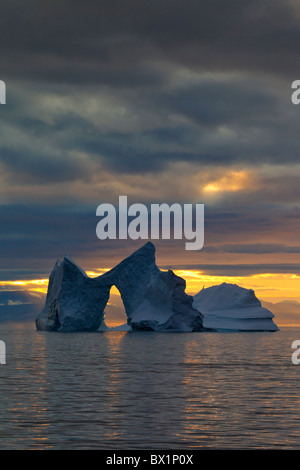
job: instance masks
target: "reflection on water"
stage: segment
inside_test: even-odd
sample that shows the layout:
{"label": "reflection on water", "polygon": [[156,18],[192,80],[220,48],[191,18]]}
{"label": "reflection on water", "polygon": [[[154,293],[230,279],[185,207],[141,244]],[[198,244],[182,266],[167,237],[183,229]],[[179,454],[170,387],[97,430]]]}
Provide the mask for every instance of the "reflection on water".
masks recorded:
{"label": "reflection on water", "polygon": [[298,424],[300,417],[300,367],[291,363],[291,342],[300,338],[300,329],[284,329],[275,333],[157,333],[145,332],[65,333],[35,332],[33,325],[1,325],[0,338],[7,343],[7,365],[0,365],[0,449],[126,449],[243,448],[300,448]]}

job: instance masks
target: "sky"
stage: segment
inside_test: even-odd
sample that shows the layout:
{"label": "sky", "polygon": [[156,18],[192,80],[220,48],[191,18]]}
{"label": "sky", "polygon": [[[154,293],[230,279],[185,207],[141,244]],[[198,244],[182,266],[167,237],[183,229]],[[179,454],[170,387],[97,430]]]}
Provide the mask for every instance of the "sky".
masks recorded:
{"label": "sky", "polygon": [[88,272],[97,273],[112,267],[143,244],[144,240],[99,240],[96,236],[96,207],[102,203],[118,204],[118,195],[127,195],[129,203],[203,203],[205,207],[205,240],[203,250],[185,251],[184,241],[155,240],[157,263],[163,269],[171,268],[187,280],[187,291],[192,294],[203,288],[225,281],[254,289],[258,297],[267,301],[300,300],[300,140],[300,108],[291,102],[291,83],[299,78],[300,6],[296,0],[180,0],[114,0],[106,1],[52,0],[2,0],[0,10],[0,79],[6,82],[6,104],[0,106],[0,290],[27,289],[33,291],[46,290],[48,276],[57,259],[67,254]]}

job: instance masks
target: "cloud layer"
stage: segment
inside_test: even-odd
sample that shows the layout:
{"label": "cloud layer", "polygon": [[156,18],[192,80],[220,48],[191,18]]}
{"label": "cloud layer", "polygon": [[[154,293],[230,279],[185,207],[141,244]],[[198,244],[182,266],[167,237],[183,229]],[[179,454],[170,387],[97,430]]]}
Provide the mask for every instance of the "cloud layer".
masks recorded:
{"label": "cloud layer", "polygon": [[[299,75],[297,44],[300,40],[300,12],[297,2],[282,0],[263,1],[171,0],[144,2],[133,0],[90,1],[84,2],[64,0],[19,2],[3,0],[1,7],[1,77],[7,84],[7,104],[0,109],[0,198],[2,276],[17,277],[17,271],[45,274],[57,257],[67,252],[89,268],[109,265],[127,255],[142,243],[99,242],[95,234],[97,204],[104,202],[117,203],[118,194],[128,195],[130,202],[157,202],[206,203],[205,247],[193,261],[196,266],[203,264],[204,269],[234,272],[236,265],[249,272],[297,270],[294,265],[299,261],[299,109],[291,103],[291,84]],[[192,258],[180,244],[158,243],[162,263],[191,266]]]}

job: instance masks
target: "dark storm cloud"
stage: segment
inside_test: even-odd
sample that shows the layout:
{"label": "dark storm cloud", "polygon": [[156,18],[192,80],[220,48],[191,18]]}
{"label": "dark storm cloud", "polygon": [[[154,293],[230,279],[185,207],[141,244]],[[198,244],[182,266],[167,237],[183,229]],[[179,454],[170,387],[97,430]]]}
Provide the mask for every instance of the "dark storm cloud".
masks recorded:
{"label": "dark storm cloud", "polygon": [[125,243],[121,240],[113,240],[99,241],[96,235],[96,225],[99,220],[96,216],[96,207],[87,205],[78,206],[64,205],[62,200],[61,205],[54,206],[35,204],[20,204],[0,205],[1,230],[0,235],[0,258],[1,262],[0,275],[0,281],[23,279],[39,279],[48,277],[57,259],[62,259],[66,254],[76,260],[84,268],[91,268],[91,261],[96,268],[111,267],[141,246],[140,241],[136,242],[129,240]]}
{"label": "dark storm cloud", "polygon": [[27,150],[17,150],[13,151],[8,149],[2,149],[0,152],[0,159],[7,169],[14,172],[13,178],[15,182],[25,182],[29,184],[33,182],[40,183],[54,182],[55,183],[60,182],[73,181],[77,179],[84,179],[89,178],[90,174],[85,162],[79,162],[76,158],[69,159],[63,152],[59,155],[54,157],[52,152]]}
{"label": "dark storm cloud", "polygon": [[205,128],[214,127],[222,124],[240,126],[260,126],[265,121],[269,122],[275,120],[274,112],[277,108],[276,96],[269,92],[267,88],[260,90],[258,82],[255,89],[252,82],[244,80],[241,84],[236,78],[226,82],[212,77],[210,80],[204,80],[199,84],[180,91],[176,91],[167,95],[166,100],[169,108],[176,112],[180,112]]}
{"label": "dark storm cloud", "polygon": [[[219,1],[173,0],[143,2],[136,0],[91,1],[87,2],[56,0],[52,2],[32,0],[25,2],[3,0],[1,7],[1,32],[0,51],[3,79],[7,79],[8,98],[3,120],[14,133],[8,137],[1,135],[0,160],[17,181],[39,182],[87,180],[95,173],[94,164],[119,172],[136,173],[162,170],[169,162],[185,161],[205,165],[258,164],[262,162],[298,162],[299,149],[296,109],[290,110],[290,82],[276,82],[287,70],[296,69],[297,59],[294,45],[300,37],[300,22],[291,6],[286,1],[236,0]],[[76,109],[65,103],[64,98],[75,103],[79,93],[87,93],[101,109],[101,97],[96,95],[99,90],[117,101],[127,112],[106,129],[82,111],[92,103],[84,103]],[[186,81],[170,86],[181,66],[199,74],[213,72],[214,76],[197,78],[196,83]],[[48,101],[37,105],[37,99],[48,93],[56,104],[61,98],[62,104],[53,111]],[[78,151],[88,153],[84,161],[73,154]],[[20,132],[26,133],[29,141],[18,140]],[[124,130],[121,126],[135,119],[136,123]],[[179,122],[172,120],[174,116],[180,117]],[[272,77],[264,75],[272,70]],[[11,140],[16,138],[16,142],[12,147]],[[224,129],[231,132],[224,136]]]}
{"label": "dark storm cloud", "polygon": [[[95,171],[94,164],[122,172],[131,173],[162,170],[169,162],[183,161],[205,165],[231,165],[236,163],[249,164],[264,162],[280,162],[283,158],[287,164],[298,161],[298,134],[291,124],[294,114],[286,121],[277,93],[259,87],[260,83],[252,84],[247,78],[242,84],[235,80],[225,81],[215,78],[209,82],[205,80],[196,85],[177,90],[151,89],[147,93],[135,91],[133,95],[123,94],[118,105],[126,110],[124,116],[118,115],[107,130],[90,110],[94,102],[101,111],[102,97],[89,90],[86,101],[82,98],[82,107],[76,105],[78,91],[51,87],[48,100],[43,101],[43,94],[47,94],[46,87],[34,92],[34,85],[11,91],[12,101],[7,104],[6,112],[0,118],[2,125],[0,129],[1,139],[0,159],[8,170],[15,172],[15,178],[31,181],[70,181],[78,179],[88,179]],[[83,152],[88,156],[84,159],[75,156],[73,152]],[[179,116],[186,122],[172,121],[172,115]],[[230,130],[228,135],[223,133],[222,128]],[[57,105],[51,109],[51,99]],[[107,97],[113,97],[107,91]],[[282,134],[286,137],[282,143]],[[122,126],[129,126],[122,131]]]}
{"label": "dark storm cloud", "polygon": [[[27,269],[17,268],[15,269],[9,268],[5,269],[0,269],[0,281],[4,282],[8,282],[22,280],[29,281],[33,279],[45,279],[49,277],[49,270],[45,269]],[[0,290],[5,290],[8,286],[1,286]]]}
{"label": "dark storm cloud", "polygon": [[[208,236],[216,234],[226,237],[236,234],[240,235],[245,233],[251,233],[259,231],[260,233],[278,228],[278,225],[283,223],[286,216],[285,211],[281,210],[276,206],[270,207],[265,206],[248,208],[242,207],[238,209],[228,209],[224,203],[224,209],[220,210],[219,208],[215,209],[209,206],[206,208],[205,223],[205,230]],[[298,217],[293,212],[293,219]]]}
{"label": "dark storm cloud", "polygon": [[262,263],[260,264],[203,264],[199,265],[195,264],[178,265],[168,266],[170,265],[159,266],[163,269],[184,270],[198,270],[208,275],[217,276],[249,276],[257,274],[274,273],[289,273],[299,275],[300,273],[300,264],[292,263]]}
{"label": "dark storm cloud", "polygon": [[[28,204],[0,205],[1,230],[0,237],[0,257],[1,261],[0,280],[43,278],[47,277],[52,269],[57,258],[62,258],[66,254],[74,259],[85,269],[112,267],[141,246],[148,240],[127,241],[117,240],[100,241],[96,236],[96,225],[99,220],[96,216],[96,207],[87,205],[75,206],[66,205],[44,206],[37,204]],[[271,229],[280,239],[280,232],[288,216],[284,213],[269,213],[266,220],[262,213],[256,215],[249,210],[243,214],[231,212],[221,214],[216,210],[209,210],[205,230],[205,242],[204,249],[194,254],[202,260],[205,253],[250,253],[255,254],[276,253],[300,253],[299,246],[285,245],[280,243],[266,244],[259,242]],[[168,244],[158,240],[155,244],[164,252],[172,251],[178,247],[178,253],[184,253],[184,244],[172,241]],[[208,265],[205,261],[203,265],[196,264],[190,269],[200,269],[217,271],[217,267]],[[259,268],[255,265],[247,266],[241,266],[241,272],[262,269],[257,272],[265,272],[266,266]],[[228,274],[238,271],[238,267],[231,267],[226,264],[219,269],[224,273],[228,267]],[[278,266],[275,262],[274,270],[279,269],[281,273],[285,269],[291,269],[288,264]],[[288,215],[299,225],[297,211]],[[296,265],[292,265],[292,272],[298,272]],[[241,244],[241,236],[245,243]],[[173,270],[181,267],[173,266]]]}
{"label": "dark storm cloud", "polygon": [[[116,78],[121,70],[125,72],[124,83],[135,86],[133,79],[141,73],[140,82],[149,81],[149,73],[144,74],[137,64],[141,64],[145,58],[185,63],[192,67],[228,70],[236,68],[269,71],[284,74],[296,71],[297,53],[295,46],[300,40],[299,22],[288,2],[281,0],[249,0],[242,2],[238,0],[228,0],[224,3],[217,0],[188,0],[184,2],[177,0],[152,1],[128,0],[92,1],[87,2],[60,0],[49,2],[45,0],[30,0],[26,2],[15,0],[4,0],[1,5],[1,31],[5,41],[1,41],[0,54],[7,67],[5,73],[42,79],[91,82],[101,80],[111,84],[120,84]],[[126,78],[126,72],[131,71],[130,77]]]}
{"label": "dark storm cloud", "polygon": [[34,321],[36,316],[42,308],[46,297],[42,294],[32,294],[26,291],[8,291],[0,290],[0,322],[11,321]]}
{"label": "dark storm cloud", "polygon": [[[61,0],[3,0],[1,4],[0,27],[1,79],[7,81],[7,104],[0,109],[0,158],[2,183],[10,189],[9,199],[15,187],[20,204],[0,206],[1,231],[0,236],[1,278],[39,277],[49,273],[55,260],[66,252],[77,260],[98,255],[100,267],[130,254],[130,243],[99,243],[95,235],[95,203],[81,203],[86,195],[76,187],[77,182],[107,184],[107,194],[112,194],[104,175],[112,178],[117,192],[120,174],[135,175],[126,186],[133,189],[138,173],[150,179],[139,184],[151,187],[151,179],[180,162],[188,164],[189,170],[181,176],[187,179],[203,167],[204,178],[201,185],[218,171],[218,178],[228,168],[258,170],[264,164],[269,163],[268,174],[261,177],[261,186],[252,191],[251,184],[242,193],[222,195],[221,200],[207,206],[205,224],[207,253],[298,253],[298,241],[278,238],[284,227],[298,228],[298,213],[281,207],[283,202],[298,203],[297,171],[282,175],[273,165],[292,166],[299,162],[299,109],[290,102],[290,81],[299,78],[298,52],[295,46],[300,43],[300,21],[287,0],[225,0],[186,0],[122,0],[97,1]],[[204,265],[209,272],[229,274],[241,270],[252,272],[272,272],[270,265],[236,267],[226,264],[219,268],[215,265]],[[79,206],[67,202],[67,185],[73,185]],[[37,188],[35,204],[27,204],[36,186],[47,187],[46,193]],[[290,269],[290,265],[274,264],[274,270]],[[158,189],[156,198],[162,197]]]}
{"label": "dark storm cloud", "polygon": [[20,275],[30,259],[31,263],[30,268],[37,271],[40,267],[39,261],[48,260],[50,266],[59,257],[63,257],[66,252],[70,254],[79,249],[84,253],[92,244],[95,248],[95,208],[66,207],[62,205],[54,207],[49,206],[16,204],[17,205],[4,205],[0,206],[1,229],[0,242],[1,269],[21,269]]}
{"label": "dark storm cloud", "polygon": [[227,244],[219,246],[208,246],[203,248],[203,251],[207,252],[216,253],[220,253],[224,252],[229,253],[252,254],[289,253],[300,253],[300,246],[287,246],[283,244],[277,244],[258,243],[254,244]]}

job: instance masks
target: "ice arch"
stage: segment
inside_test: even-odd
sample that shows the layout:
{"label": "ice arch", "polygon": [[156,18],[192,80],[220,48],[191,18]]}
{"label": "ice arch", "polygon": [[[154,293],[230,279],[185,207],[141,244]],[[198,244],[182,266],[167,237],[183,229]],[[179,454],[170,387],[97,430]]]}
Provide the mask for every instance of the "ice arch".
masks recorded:
{"label": "ice arch", "polygon": [[45,306],[36,320],[37,330],[67,331],[97,331],[103,319],[105,307],[108,301],[111,287],[115,285],[120,292],[123,302],[127,317],[127,322],[133,329],[159,331],[164,330],[201,331],[203,327],[203,315],[192,306],[193,298],[185,293],[186,282],[171,271],[161,271],[157,266],[155,260],[155,247],[150,241],[143,246],[108,272],[96,278],[91,278],[75,263],[66,256],[62,262],[57,261],[49,279],[49,283]]}

